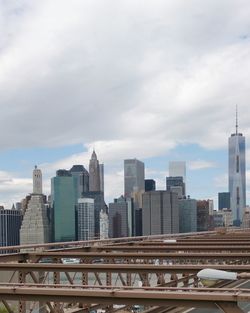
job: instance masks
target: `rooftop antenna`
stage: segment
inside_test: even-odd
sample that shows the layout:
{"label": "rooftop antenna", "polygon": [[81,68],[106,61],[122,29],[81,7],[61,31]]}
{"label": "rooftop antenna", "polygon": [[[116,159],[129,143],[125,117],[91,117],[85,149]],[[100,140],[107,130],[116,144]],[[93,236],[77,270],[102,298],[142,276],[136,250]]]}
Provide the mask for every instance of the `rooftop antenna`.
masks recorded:
{"label": "rooftop antenna", "polygon": [[238,108],[236,103],[236,136],[238,133]]}

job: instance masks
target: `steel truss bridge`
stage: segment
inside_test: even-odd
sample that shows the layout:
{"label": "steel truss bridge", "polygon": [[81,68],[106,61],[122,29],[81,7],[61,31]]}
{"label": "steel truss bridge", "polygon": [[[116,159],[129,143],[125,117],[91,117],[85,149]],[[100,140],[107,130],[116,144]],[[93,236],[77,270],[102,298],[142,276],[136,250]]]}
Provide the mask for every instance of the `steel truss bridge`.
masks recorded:
{"label": "steel truss bridge", "polygon": [[250,305],[250,284],[246,275],[236,281],[216,281],[213,287],[204,287],[197,277],[197,272],[205,268],[210,268],[241,273],[250,273],[250,229],[243,230],[231,229],[220,229],[220,231],[183,234],[177,234],[89,241],[84,241],[8,247],[0,247],[0,305],[9,313],[19,312],[24,313],[28,312],[77,313],[129,312],[161,313],[198,312],[196,308],[207,308],[211,312],[224,312],[228,313],[247,312],[241,308]]}

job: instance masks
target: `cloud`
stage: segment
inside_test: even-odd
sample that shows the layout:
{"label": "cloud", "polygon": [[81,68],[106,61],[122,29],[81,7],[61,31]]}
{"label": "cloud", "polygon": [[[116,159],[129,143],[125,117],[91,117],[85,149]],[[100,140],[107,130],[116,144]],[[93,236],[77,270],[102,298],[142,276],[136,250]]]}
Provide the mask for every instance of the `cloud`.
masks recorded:
{"label": "cloud", "polygon": [[233,126],[234,105],[239,102],[239,108],[242,127],[246,133],[250,133],[246,117],[250,112],[247,101],[250,92],[248,87],[250,62],[250,45],[246,33],[250,25],[248,14],[250,7],[243,2],[220,2],[212,1],[199,8],[196,2],[154,1],[118,1],[74,1],[56,0],[52,2],[45,0],[41,2],[23,1],[10,4],[2,2],[0,6],[2,12],[2,34],[4,38],[0,52],[1,80],[1,98],[2,106],[0,122],[8,136],[0,137],[1,150],[13,147],[59,146],[82,142],[86,144],[94,142],[130,142],[134,149],[138,142],[146,138],[151,141],[161,133],[162,141],[177,144],[194,142],[208,148],[218,148],[226,145],[225,138]]}
{"label": "cloud", "polygon": [[196,160],[194,161],[190,161],[188,164],[189,169],[192,170],[197,170],[213,168],[217,167],[217,166],[214,162],[203,160]]}
{"label": "cloud", "polygon": [[1,201],[0,205],[4,205],[5,208],[10,209],[12,204],[20,201],[28,194],[32,192],[32,179],[30,178],[21,178],[16,176],[19,176],[15,173],[0,171],[0,192],[1,196],[0,201]]}
{"label": "cloud", "polygon": [[[242,0],[205,1],[200,7],[195,0],[187,1],[118,0],[97,1],[67,0],[20,1],[0,1],[0,90],[1,124],[0,151],[15,148],[55,147],[81,143],[88,151],[50,164],[42,164],[48,191],[50,179],[58,168],[70,168],[74,163],[88,164],[91,150],[94,146],[105,164],[109,178],[119,179],[123,159],[133,157],[144,159],[168,153],[180,144],[197,144],[206,149],[220,149],[226,147],[228,134],[234,131],[234,121],[235,103],[239,105],[240,129],[246,137],[250,135],[249,114],[250,48],[249,32],[250,26],[250,4]],[[211,168],[216,164],[202,160],[191,164],[191,169]],[[4,181],[5,189],[8,183]]]}

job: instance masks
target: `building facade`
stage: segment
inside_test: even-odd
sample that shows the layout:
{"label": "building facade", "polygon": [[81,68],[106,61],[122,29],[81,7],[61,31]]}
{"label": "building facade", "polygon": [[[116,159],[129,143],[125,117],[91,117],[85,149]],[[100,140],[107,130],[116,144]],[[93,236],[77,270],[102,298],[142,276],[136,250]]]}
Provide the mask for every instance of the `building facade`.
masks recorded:
{"label": "building facade", "polygon": [[104,193],[104,164],[99,164],[100,181],[100,191]]}
{"label": "building facade", "polygon": [[133,202],[131,198],[126,199],[125,197],[121,196],[120,198],[116,199],[115,198],[113,203],[109,203],[109,235],[111,238],[115,238],[133,236],[134,234],[133,230],[134,228],[134,213]]}
{"label": "building facade", "polygon": [[170,161],[169,164],[169,176],[174,177],[183,177],[183,182],[186,183],[186,163],[183,161]]}
{"label": "building facade", "polygon": [[90,191],[86,193],[84,193],[84,197],[94,199],[94,215],[95,233],[95,237],[98,238],[100,237],[100,213],[102,209],[105,209],[106,205],[104,200],[104,196],[103,192],[99,191]]}
{"label": "building facade", "polygon": [[145,181],[145,174],[144,163],[136,159],[126,159],[128,160],[124,160],[124,196],[127,198],[131,197],[133,192],[137,192],[144,191],[145,189],[145,184],[144,179]]}
{"label": "building facade", "polygon": [[178,199],[177,194],[170,191],[152,191],[150,192],[145,192],[142,197],[142,229],[143,235],[153,235],[173,233],[179,233],[179,212]]}
{"label": "building facade", "polygon": [[246,205],[246,177],[245,154],[245,137],[240,133],[238,133],[238,128],[237,117],[236,119],[236,132],[232,134],[229,138],[228,143],[228,148],[229,148],[228,152],[229,160],[228,165],[229,181],[230,203],[230,207],[233,213],[234,225],[239,226],[242,220],[244,209]]}
{"label": "building facade", "polygon": [[35,166],[33,173],[33,191],[27,204],[27,208],[24,214],[20,231],[20,245],[31,244],[39,244],[46,243],[51,241],[51,226],[49,221],[46,200],[46,196],[42,194],[42,171]]}
{"label": "building facade", "polygon": [[77,197],[79,198],[83,197],[83,194],[89,191],[89,174],[87,170],[85,169],[83,165],[73,165],[73,166],[70,170],[71,175],[75,177],[77,181]]}
{"label": "building facade", "polygon": [[100,213],[100,238],[101,240],[108,239],[109,237],[109,220],[108,215],[106,211],[107,210],[102,209]]}
{"label": "building facade", "polygon": [[196,232],[197,230],[197,201],[194,199],[187,198],[189,199],[181,199],[178,201],[179,205],[179,232],[181,233]]}
{"label": "building facade", "polygon": [[173,176],[175,177],[169,176],[171,177],[166,177],[166,190],[170,191],[175,192],[178,194],[178,198],[182,198],[185,197],[185,184],[182,176]]}
{"label": "building facade", "polygon": [[69,171],[65,170],[58,170],[56,173],[56,177],[51,178],[51,201],[53,209],[53,237],[55,242],[71,241],[76,239],[76,217],[77,195],[77,180]]}
{"label": "building facade", "polygon": [[100,169],[99,162],[96,154],[94,150],[91,157],[91,158],[89,162],[89,191],[94,192],[100,192],[101,190],[100,173]]}
{"label": "building facade", "polygon": [[224,208],[226,209],[230,209],[230,193],[228,192],[222,192],[218,193],[218,208],[219,210],[223,210]]}
{"label": "building facade", "polygon": [[88,198],[80,198],[79,200],[78,198],[77,215],[77,224],[78,236],[78,240],[93,240],[95,236],[94,214],[94,199]]}
{"label": "building facade", "polygon": [[155,180],[151,179],[145,179],[145,192],[150,191],[155,191],[156,189],[156,184]]}
{"label": "building facade", "polygon": [[0,247],[8,246],[12,246],[19,245],[20,243],[20,235],[19,235],[22,219],[22,215],[20,210],[6,210],[2,207],[0,207]]}
{"label": "building facade", "polygon": [[209,208],[209,201],[207,200],[198,200],[197,203],[197,230],[198,232],[203,231],[208,231],[210,225]]}

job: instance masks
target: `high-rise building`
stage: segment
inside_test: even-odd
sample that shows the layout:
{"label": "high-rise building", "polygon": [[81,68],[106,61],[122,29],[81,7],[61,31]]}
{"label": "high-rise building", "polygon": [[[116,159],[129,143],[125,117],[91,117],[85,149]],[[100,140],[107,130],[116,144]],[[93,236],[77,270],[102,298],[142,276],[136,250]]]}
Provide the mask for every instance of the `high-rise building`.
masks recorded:
{"label": "high-rise building", "polygon": [[83,197],[83,195],[84,193],[89,191],[89,174],[87,170],[85,169],[83,165],[73,165],[69,172],[73,175],[72,176],[76,177],[77,181],[77,197],[79,198]]}
{"label": "high-rise building", "polygon": [[94,199],[88,198],[80,198],[79,200],[78,198],[77,217],[78,238],[78,240],[90,240],[94,239],[95,235],[94,222]]}
{"label": "high-rise building", "polygon": [[180,199],[178,203],[179,203],[179,229],[180,233],[196,232],[197,230],[197,201],[194,199],[186,198],[188,199]]}
{"label": "high-rise building", "polygon": [[169,176],[171,177],[166,177],[166,190],[170,191],[175,192],[178,194],[178,198],[182,198],[185,197],[185,184],[182,176],[173,176],[175,177]]}
{"label": "high-rise building", "polygon": [[41,170],[36,167],[38,166],[35,166],[35,169],[33,171],[33,194],[37,194],[42,195],[43,191],[42,193],[42,174]]}
{"label": "high-rise building", "polygon": [[53,209],[53,233],[54,241],[58,242],[69,241],[75,240],[77,235],[76,230],[76,217],[77,195],[77,180],[69,171],[65,170],[58,170],[56,173],[56,177],[51,178],[51,201]]}
{"label": "high-rise building", "polygon": [[145,179],[145,192],[150,191],[155,191],[156,189],[156,184],[155,180],[151,179]]}
{"label": "high-rise building", "polygon": [[244,210],[242,221],[241,227],[244,228],[250,228],[250,207],[246,207]]}
{"label": "high-rise building", "polygon": [[143,232],[142,231],[142,208],[135,208],[135,236],[142,236]]}
{"label": "high-rise building", "polygon": [[109,237],[109,220],[108,215],[106,211],[107,210],[102,209],[100,213],[100,238],[101,240],[108,239]]}
{"label": "high-rise building", "polygon": [[228,209],[230,209],[230,193],[228,192],[221,192],[219,193],[218,194],[218,209],[221,210],[225,208]]}
{"label": "high-rise building", "polygon": [[208,199],[209,211],[209,215],[212,216],[214,211],[214,201],[212,199]]}
{"label": "high-rise building", "polygon": [[236,226],[240,225],[242,218],[244,209],[246,205],[246,177],[245,154],[245,138],[242,133],[238,133],[238,126],[237,111],[236,114],[236,132],[232,134],[229,138],[228,144],[229,150],[229,181],[230,203],[230,207],[233,213],[233,219]]}
{"label": "high-rise building", "polygon": [[133,202],[131,198],[126,198],[122,196],[120,198],[116,199],[115,198],[113,203],[109,203],[109,234],[111,238],[126,237],[135,235],[134,234],[134,213]]}
{"label": "high-rise building", "polygon": [[210,225],[209,210],[209,201],[207,200],[198,200],[197,203],[197,231],[206,231],[208,230]]}
{"label": "high-rise building", "polygon": [[31,244],[37,244],[46,243],[51,241],[51,230],[49,221],[47,213],[46,198],[42,193],[42,173],[40,169],[38,169],[36,165],[33,174],[33,192],[27,206],[23,219],[20,231],[20,245]]}
{"label": "high-rise building", "polygon": [[144,163],[136,159],[126,159],[128,160],[124,160],[124,195],[127,199],[127,197],[131,197],[133,192],[137,192],[144,191],[145,189],[145,184],[144,179],[145,181],[145,176]]}
{"label": "high-rise building", "polygon": [[100,191],[104,193],[104,164],[99,164],[100,180]]}
{"label": "high-rise building", "polygon": [[100,169],[99,162],[96,155],[95,151],[93,151],[89,164],[89,191],[97,192],[101,191],[100,174]]}
{"label": "high-rise building", "polygon": [[183,161],[170,161],[169,164],[169,176],[174,177],[183,177],[183,182],[186,183],[186,163]]}
{"label": "high-rise building", "polygon": [[179,211],[177,194],[169,191],[152,191],[150,192],[145,192],[142,197],[142,225],[143,235],[153,235],[173,233],[179,233]]}
{"label": "high-rise building", "polygon": [[94,199],[94,215],[95,233],[95,237],[98,238],[99,238],[100,234],[100,213],[102,209],[105,209],[106,204],[105,204],[103,192],[99,191],[90,191],[86,193],[84,193],[84,197]]}
{"label": "high-rise building", "polygon": [[[19,210],[6,210],[2,207],[0,205],[0,247],[8,246],[12,246],[19,245],[20,243],[20,237],[19,233],[21,225],[22,217],[21,211]],[[5,252],[9,252],[7,251],[2,251]]]}

